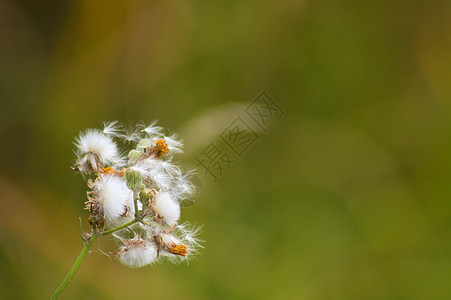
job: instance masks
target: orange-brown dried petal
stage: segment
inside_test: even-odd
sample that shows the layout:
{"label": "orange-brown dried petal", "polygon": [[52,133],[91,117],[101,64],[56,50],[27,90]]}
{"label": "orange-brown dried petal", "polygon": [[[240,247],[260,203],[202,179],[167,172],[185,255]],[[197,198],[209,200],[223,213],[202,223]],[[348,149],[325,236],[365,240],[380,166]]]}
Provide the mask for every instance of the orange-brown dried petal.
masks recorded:
{"label": "orange-brown dried petal", "polygon": [[154,149],[155,154],[159,157],[163,156],[168,154],[170,150],[165,139],[159,139],[161,140],[156,140],[156,145]]}
{"label": "orange-brown dried petal", "polygon": [[173,244],[168,247],[168,251],[173,254],[183,256],[187,256],[188,254],[188,246],[181,244]]}
{"label": "orange-brown dried petal", "polygon": [[102,172],[106,175],[113,175],[117,176],[122,177],[125,175],[126,170],[125,168],[119,171],[111,167],[106,167],[108,168],[103,168]]}

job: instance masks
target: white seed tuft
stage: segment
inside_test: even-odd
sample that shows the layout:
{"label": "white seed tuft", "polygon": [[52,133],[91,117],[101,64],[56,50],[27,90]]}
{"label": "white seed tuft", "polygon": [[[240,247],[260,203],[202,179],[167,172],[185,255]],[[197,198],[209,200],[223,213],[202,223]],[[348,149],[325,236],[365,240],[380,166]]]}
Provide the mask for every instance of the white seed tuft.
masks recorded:
{"label": "white seed tuft", "polygon": [[103,123],[104,129],[103,128],[103,133],[107,135],[112,136],[118,137],[120,134],[121,129],[119,125],[118,126],[118,121],[115,121],[111,122],[107,122]]}
{"label": "white seed tuft", "polygon": [[180,204],[176,200],[172,199],[171,195],[167,192],[161,192],[157,197],[154,204],[154,208],[157,213],[162,217],[163,217],[166,223],[171,226],[176,224],[180,217]]}
{"label": "white seed tuft", "polygon": [[89,172],[93,171],[97,173],[102,166],[120,164],[122,163],[122,159],[119,153],[117,145],[112,139],[112,138],[99,131],[94,129],[88,130],[77,138],[75,143],[78,150],[78,168],[83,172]]}
{"label": "white seed tuft", "polygon": [[151,137],[158,137],[162,135],[163,129],[162,127],[158,126],[156,126],[157,121],[153,121],[150,125],[146,126],[142,131],[149,135]]}
{"label": "white seed tuft", "polygon": [[124,241],[124,245],[120,249],[120,261],[125,265],[132,268],[138,268],[143,267],[150,264],[156,260],[158,251],[157,247],[154,243],[143,239],[136,235],[133,239],[129,239]]}
{"label": "white seed tuft", "polygon": [[122,178],[112,175],[105,175],[97,179],[94,184],[94,188],[98,194],[98,200],[103,207],[104,216],[107,221],[111,221],[120,217],[124,215],[134,207],[130,207],[133,202],[133,195],[131,190],[129,190],[125,182]]}

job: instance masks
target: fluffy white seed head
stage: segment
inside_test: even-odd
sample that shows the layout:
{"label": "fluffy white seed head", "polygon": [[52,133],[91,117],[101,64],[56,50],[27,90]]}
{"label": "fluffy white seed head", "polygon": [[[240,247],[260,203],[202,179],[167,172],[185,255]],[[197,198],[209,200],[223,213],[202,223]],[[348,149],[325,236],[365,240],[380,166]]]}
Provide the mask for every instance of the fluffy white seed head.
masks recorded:
{"label": "fluffy white seed head", "polygon": [[153,205],[154,209],[157,213],[159,215],[164,218],[166,223],[171,226],[176,224],[180,217],[180,204],[175,200],[171,196],[168,192],[161,192],[157,197]]}
{"label": "fluffy white seed head", "polygon": [[95,181],[94,188],[98,194],[98,200],[103,207],[104,216],[107,221],[111,221],[116,219],[127,214],[127,212],[134,208],[129,206],[133,204],[133,195],[131,190],[129,190],[124,180],[118,176],[110,175],[104,175]]}
{"label": "fluffy white seed head", "polygon": [[108,136],[95,129],[88,129],[85,133],[80,135],[76,140],[76,145],[81,154],[85,154],[90,152],[96,154],[103,159],[106,163],[113,162],[119,158],[119,152],[117,146],[113,140]]}
{"label": "fluffy white seed head", "polygon": [[97,172],[102,165],[109,165],[121,163],[121,159],[117,145],[112,139],[112,138],[99,131],[94,129],[88,130],[77,138],[75,143],[78,150],[78,158],[79,170],[87,172],[93,171]]}
{"label": "fluffy white seed head", "polygon": [[132,239],[128,239],[124,241],[124,245],[120,249],[119,253],[119,258],[122,263],[127,266],[133,268],[137,268],[145,266],[150,264],[156,260],[158,251],[157,247],[154,243],[147,240],[145,240],[138,236],[136,236]]}

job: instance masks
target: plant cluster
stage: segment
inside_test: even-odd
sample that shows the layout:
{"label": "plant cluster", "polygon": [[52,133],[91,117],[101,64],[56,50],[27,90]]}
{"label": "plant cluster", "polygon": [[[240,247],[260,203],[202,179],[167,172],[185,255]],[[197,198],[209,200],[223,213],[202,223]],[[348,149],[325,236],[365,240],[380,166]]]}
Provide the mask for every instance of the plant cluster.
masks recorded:
{"label": "plant cluster", "polygon": [[[115,254],[123,264],[129,267],[143,267],[163,258],[167,258],[172,261],[184,260],[193,255],[200,245],[196,237],[199,229],[187,224],[178,224],[180,217],[180,203],[189,200],[196,188],[190,181],[190,173],[185,174],[173,161],[174,155],[182,152],[182,143],[174,136],[164,136],[162,128],[153,123],[148,126],[141,124],[126,132],[117,122],[105,124],[103,130],[89,129],[78,136],[75,143],[77,161],[73,169],[82,173],[87,180],[88,190],[85,209],[91,212],[88,221],[92,228],[91,232],[83,234],[85,243],[100,236],[111,234],[120,245],[118,250]],[[118,146],[120,142],[129,148],[125,153],[121,153]]]}

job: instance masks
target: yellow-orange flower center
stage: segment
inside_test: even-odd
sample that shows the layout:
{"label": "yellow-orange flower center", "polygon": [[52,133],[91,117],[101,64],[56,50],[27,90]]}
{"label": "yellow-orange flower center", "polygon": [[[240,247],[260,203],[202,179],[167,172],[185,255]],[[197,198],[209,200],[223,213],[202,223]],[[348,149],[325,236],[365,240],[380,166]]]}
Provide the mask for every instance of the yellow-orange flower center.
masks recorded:
{"label": "yellow-orange flower center", "polygon": [[187,256],[188,254],[188,246],[181,244],[171,244],[173,245],[168,245],[168,247],[167,247],[170,253],[177,255],[183,256]]}
{"label": "yellow-orange flower center", "polygon": [[161,140],[156,140],[156,145],[154,149],[155,154],[159,157],[163,156],[168,154],[170,150],[165,139],[159,139]]}

